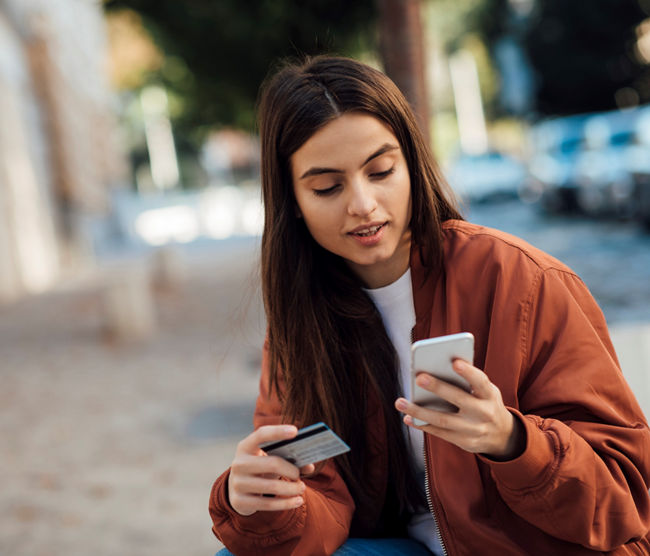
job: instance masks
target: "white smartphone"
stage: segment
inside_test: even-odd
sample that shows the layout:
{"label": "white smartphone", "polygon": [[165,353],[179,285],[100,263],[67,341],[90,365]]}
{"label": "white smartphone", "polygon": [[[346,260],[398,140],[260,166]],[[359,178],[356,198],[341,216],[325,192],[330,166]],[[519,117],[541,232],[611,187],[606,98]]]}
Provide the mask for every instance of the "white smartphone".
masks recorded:
{"label": "white smartphone", "polygon": [[[435,377],[459,387],[469,392],[471,388],[468,382],[455,372],[452,367],[453,360],[459,358],[473,364],[474,354],[474,336],[470,333],[465,332],[456,334],[421,340],[412,344],[411,387],[411,401],[418,405],[439,411],[456,412],[457,407],[429,391],[419,387],[415,381],[417,375],[422,372],[427,372]],[[426,424],[423,420],[414,419],[414,423],[419,426]]]}

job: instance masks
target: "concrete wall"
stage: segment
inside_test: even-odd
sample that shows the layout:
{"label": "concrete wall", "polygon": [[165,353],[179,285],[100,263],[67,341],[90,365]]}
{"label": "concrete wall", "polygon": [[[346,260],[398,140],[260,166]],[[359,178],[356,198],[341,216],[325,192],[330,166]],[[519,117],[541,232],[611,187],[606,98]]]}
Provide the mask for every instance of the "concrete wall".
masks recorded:
{"label": "concrete wall", "polygon": [[87,0],[0,0],[0,171],[0,302],[43,289],[55,281],[62,269],[92,255],[87,239],[89,222],[106,214],[109,209],[109,189],[126,175],[125,158],[117,146],[113,99],[106,78],[106,34],[101,3]]}
{"label": "concrete wall", "polygon": [[25,54],[21,38],[5,16],[0,11],[0,115],[2,122],[0,126],[0,302],[13,299],[27,292],[36,292],[45,288],[53,282],[59,271],[59,255],[55,231],[55,214],[50,180],[47,170],[46,143],[42,126],[41,112],[33,90],[28,58]]}

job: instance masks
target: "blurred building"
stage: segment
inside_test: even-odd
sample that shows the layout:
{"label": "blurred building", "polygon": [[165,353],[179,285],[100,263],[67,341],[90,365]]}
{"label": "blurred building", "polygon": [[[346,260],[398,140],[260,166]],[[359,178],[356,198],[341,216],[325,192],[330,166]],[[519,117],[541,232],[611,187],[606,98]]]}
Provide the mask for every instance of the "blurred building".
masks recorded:
{"label": "blurred building", "polygon": [[27,293],[41,291],[53,283],[63,271],[92,252],[88,240],[97,221],[109,212],[109,188],[120,182],[127,165],[117,146],[116,128],[113,122],[111,93],[106,78],[106,37],[101,2],[89,0],[0,0],[0,302],[15,299]]}

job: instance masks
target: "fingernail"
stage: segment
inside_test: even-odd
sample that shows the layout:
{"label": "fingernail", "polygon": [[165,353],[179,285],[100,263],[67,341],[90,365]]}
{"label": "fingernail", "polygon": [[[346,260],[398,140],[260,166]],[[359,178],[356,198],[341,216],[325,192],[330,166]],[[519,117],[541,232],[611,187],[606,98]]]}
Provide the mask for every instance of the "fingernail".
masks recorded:
{"label": "fingernail", "polygon": [[293,426],[286,426],[284,429],[284,433],[287,434],[291,434],[295,432],[296,430],[297,429]]}
{"label": "fingernail", "polygon": [[403,399],[399,398],[396,404],[396,406],[399,410],[403,410],[407,409],[408,405],[407,401]]}
{"label": "fingernail", "polygon": [[298,497],[295,502],[295,506],[296,508],[301,506],[302,505],[304,501],[302,497]]}
{"label": "fingernail", "polygon": [[429,375],[425,373],[421,373],[417,378],[417,383],[421,386],[427,386],[431,384],[432,382],[432,377]]}

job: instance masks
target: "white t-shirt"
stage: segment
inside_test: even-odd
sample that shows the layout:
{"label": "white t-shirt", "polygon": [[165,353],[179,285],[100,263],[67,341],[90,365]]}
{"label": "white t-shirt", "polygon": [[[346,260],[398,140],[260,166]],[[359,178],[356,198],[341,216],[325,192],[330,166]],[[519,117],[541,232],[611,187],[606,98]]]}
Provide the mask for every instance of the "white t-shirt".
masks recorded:
{"label": "white t-shirt", "polygon": [[[411,364],[411,331],[415,324],[415,315],[410,268],[398,280],[384,287],[373,289],[365,289],[375,304],[381,314],[384,325],[397,353],[400,367],[400,381],[404,397],[410,398],[411,392],[410,370]],[[437,525],[431,513],[428,508],[424,508],[413,515],[408,527],[409,536],[423,543],[436,555],[442,555],[443,551],[439,539]],[[411,456],[418,474],[418,479],[424,492],[424,465],[424,433],[403,424],[410,448]]]}

